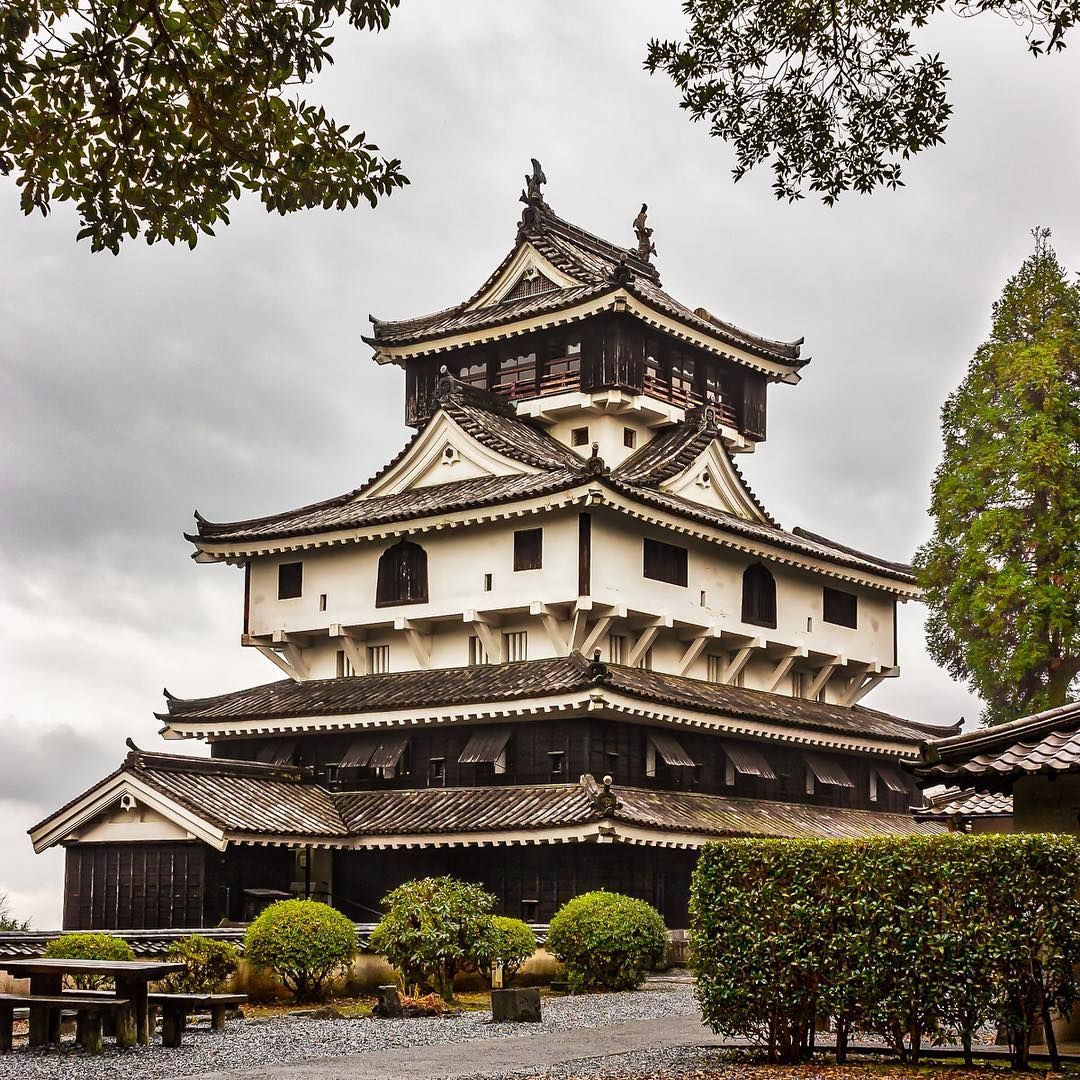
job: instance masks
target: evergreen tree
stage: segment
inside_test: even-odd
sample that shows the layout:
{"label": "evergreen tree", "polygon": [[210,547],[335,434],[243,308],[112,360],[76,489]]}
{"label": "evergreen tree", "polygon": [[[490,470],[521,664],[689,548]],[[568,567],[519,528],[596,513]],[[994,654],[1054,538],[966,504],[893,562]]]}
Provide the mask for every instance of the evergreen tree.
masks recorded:
{"label": "evergreen tree", "polygon": [[1049,230],[1035,229],[1035,251],[1008,282],[994,308],[991,336],[976,352],[963,382],[943,408],[944,456],[933,481],[931,510],[936,530],[917,555],[916,565],[929,609],[928,643],[932,656],[985,700],[985,722],[1001,722],[1067,702],[1080,670],[1080,287],[1068,278],[1049,242]]}

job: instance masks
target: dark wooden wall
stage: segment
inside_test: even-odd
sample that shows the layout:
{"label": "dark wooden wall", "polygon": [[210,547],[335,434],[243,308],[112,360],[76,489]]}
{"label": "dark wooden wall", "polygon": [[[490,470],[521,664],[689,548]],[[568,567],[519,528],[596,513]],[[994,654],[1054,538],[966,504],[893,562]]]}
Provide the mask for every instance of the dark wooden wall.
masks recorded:
{"label": "dark wooden wall", "polygon": [[128,843],[124,844],[75,844],[67,847],[63,927],[72,930],[154,929],[169,927],[201,927],[207,924],[204,910],[206,854],[210,849],[199,843]]}
{"label": "dark wooden wall", "polygon": [[[878,801],[869,801],[871,760],[854,755],[817,751],[819,756],[841,763],[856,786],[850,789],[817,783],[812,796],[805,793],[806,767],[802,749],[793,745],[754,743],[778,775],[774,781],[736,773],[734,785],[725,784],[724,735],[669,729],[699,768],[669,767],[658,760],[656,777],[646,777],[647,726],[584,717],[578,718],[516,722],[508,749],[507,773],[496,776],[490,764],[459,765],[458,758],[477,727],[465,726],[412,730],[403,768],[393,779],[375,779],[362,770],[342,771],[333,786],[343,789],[428,787],[432,784],[430,762],[434,757],[445,760],[445,786],[536,784],[576,782],[583,773],[612,776],[616,787],[623,786],[689,791],[810,804],[906,813],[917,796],[892,792],[882,783],[878,785]],[[308,735],[300,741],[299,758],[325,777],[325,767],[340,760],[355,734]],[[253,760],[267,740],[259,739],[214,741],[213,755]],[[563,753],[563,775],[551,775],[551,752]]]}
{"label": "dark wooden wall", "polygon": [[687,928],[690,878],[698,853],[680,850],[591,843],[464,849],[457,848],[389,851],[336,852],[334,867],[335,905],[359,921],[374,917],[357,911],[379,910],[385,894],[401,883],[424,876],[447,874],[482,884],[498,898],[500,913],[532,921],[547,922],[563,903],[581,893],[601,888],[641,898],[657,907],[669,928]]}

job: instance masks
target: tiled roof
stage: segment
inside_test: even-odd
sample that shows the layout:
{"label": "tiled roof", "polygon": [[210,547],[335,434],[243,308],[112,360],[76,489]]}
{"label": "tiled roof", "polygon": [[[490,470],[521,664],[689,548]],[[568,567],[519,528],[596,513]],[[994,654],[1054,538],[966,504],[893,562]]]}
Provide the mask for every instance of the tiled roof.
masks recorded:
{"label": "tiled roof", "polygon": [[614,470],[614,475],[628,482],[647,485],[657,485],[678,475],[688,469],[717,437],[715,430],[703,423],[684,422],[661,431],[631,455]]}
{"label": "tiled roof", "polygon": [[908,584],[915,583],[914,572],[910,566],[865,555],[854,554],[853,549],[841,548],[824,541],[810,538],[805,532],[788,532],[775,525],[751,521],[642,484],[626,481],[617,472],[604,479],[610,486],[630,497],[678,516],[703,523],[731,533],[778,546],[801,554]]}
{"label": "tiled roof", "polygon": [[946,782],[981,787],[1006,787],[1018,777],[1037,773],[1050,774],[1080,771],[1080,702],[1075,702],[1005,724],[977,730],[927,743],[921,749],[921,760],[912,766],[912,770],[922,783]]}
{"label": "tiled roof", "polygon": [[146,753],[132,753],[125,767],[149,785],[227,833],[291,836],[313,836],[338,837],[348,834],[329,792],[305,781],[300,771],[233,761]]}
{"label": "tiled roof", "polygon": [[556,493],[582,483],[582,473],[565,468],[541,472],[503,476],[483,476],[451,483],[409,489],[398,493],[367,498],[355,493],[336,499],[276,515],[230,523],[213,523],[199,518],[197,535],[185,534],[187,540],[220,543],[280,539],[412,520],[423,517],[488,506]]}
{"label": "tiled roof", "polygon": [[503,664],[422,670],[295,682],[290,679],[210,698],[184,700],[169,698],[167,713],[157,715],[164,721],[213,722],[247,719],[286,719],[291,717],[360,714],[401,709],[496,703],[529,697],[544,697],[584,690],[598,683],[638,699],[670,706],[847,735],[917,742],[944,729],[910,722],[888,714],[859,706],[847,707],[619,665],[603,665],[597,670],[577,652],[571,656]]}
{"label": "tiled roof", "polygon": [[963,790],[953,787],[929,799],[929,805],[914,810],[916,817],[929,820],[945,820],[959,818],[986,817],[1004,817],[1011,816],[1013,812],[1013,799],[1011,795],[998,792],[981,792],[971,788]]}
{"label": "tiled roof", "polygon": [[[487,328],[566,309],[622,287],[650,307],[720,341],[793,368],[803,366],[799,342],[779,342],[756,335],[680,303],[661,289],[657,268],[642,260],[635,250],[616,246],[556,216],[549,208],[536,206],[527,211],[516,245],[482,287],[465,302],[429,315],[395,322],[372,318],[373,336],[364,340],[375,346],[410,345]],[[526,297],[478,307],[473,306],[510,263],[522,244],[527,242],[579,284]]]}

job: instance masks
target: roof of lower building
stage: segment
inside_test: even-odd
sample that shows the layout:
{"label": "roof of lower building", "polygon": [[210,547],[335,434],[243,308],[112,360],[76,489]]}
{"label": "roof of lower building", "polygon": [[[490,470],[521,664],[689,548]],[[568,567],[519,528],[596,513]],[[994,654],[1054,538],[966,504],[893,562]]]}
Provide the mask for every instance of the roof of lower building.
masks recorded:
{"label": "roof of lower building", "polygon": [[1025,775],[1062,773],[1080,771],[1080,701],[1028,716],[1009,723],[983,728],[922,744],[920,760],[910,767],[921,784],[946,783],[1006,790],[1015,779]]}
{"label": "roof of lower building", "polygon": [[1011,817],[1013,813],[1013,800],[1010,794],[998,792],[984,792],[971,788],[963,789],[951,787],[928,797],[928,805],[914,810],[915,817],[930,820],[966,820],[974,818],[998,818]]}
{"label": "roof of lower building", "polygon": [[851,837],[934,832],[939,826],[901,814],[793,804],[772,800],[600,786],[588,776],[573,784],[379,790],[340,792],[317,786],[306,772],[221,759],[202,759],[132,750],[121,769],[29,831],[39,849],[61,842],[83,821],[76,812],[99,812],[115,805],[115,796],[94,802],[95,795],[118,778],[132,782],[138,799],[189,828],[200,822],[196,831],[212,832],[222,848],[230,842],[315,843],[337,846],[398,846],[443,836],[447,843],[526,842],[532,839],[601,839],[688,846],[712,837],[758,835],[784,837]]}
{"label": "roof of lower building", "polygon": [[590,662],[578,652],[565,657],[478,666],[420,670],[303,681],[284,680],[208,698],[194,699],[167,698],[167,711],[156,715],[167,723],[217,723],[241,720],[279,720],[308,716],[334,716],[498,703],[527,698],[547,698],[601,686],[636,699],[672,707],[769,722],[790,727],[911,742],[912,748],[927,736],[950,729],[914,723],[886,713],[856,705],[848,707],[620,665]]}
{"label": "roof of lower building", "polygon": [[[381,320],[371,316],[373,335],[364,339],[375,348],[411,346],[563,311],[622,288],[647,306],[719,342],[795,370],[809,361],[801,357],[801,341],[785,342],[765,338],[717,318],[702,308],[691,309],[662,290],[657,268],[636,250],[613,244],[557,216],[541,198],[528,201],[513,248],[477,292],[460,303],[428,315],[401,320]],[[568,284],[551,283],[551,287],[533,295],[479,303],[514,261],[526,244],[570,280]]]}

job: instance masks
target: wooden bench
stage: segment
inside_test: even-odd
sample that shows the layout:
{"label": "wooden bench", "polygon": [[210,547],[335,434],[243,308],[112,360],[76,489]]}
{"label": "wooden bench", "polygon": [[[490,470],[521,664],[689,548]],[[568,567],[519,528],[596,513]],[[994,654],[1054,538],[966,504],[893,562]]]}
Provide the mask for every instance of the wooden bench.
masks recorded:
{"label": "wooden bench", "polygon": [[211,1016],[211,1026],[213,1030],[224,1030],[226,1015],[230,1010],[247,1003],[247,996],[242,994],[183,994],[151,993],[148,997],[148,1004],[151,1009],[160,1009],[162,1017],[162,1046],[180,1047],[188,1015],[209,1012]]}
{"label": "wooden bench", "polygon": [[0,994],[0,1053],[11,1052],[13,1040],[14,1013],[16,1008],[30,1008],[30,1044],[35,1045],[59,1041],[60,1019],[63,1011],[75,1011],[77,1019],[77,1043],[90,1053],[99,1053],[102,1047],[103,1025],[106,1016],[112,1017],[115,1027],[117,1046],[134,1046],[136,1041],[136,1027],[131,1000],[110,995],[106,996],[66,993],[58,995],[34,995]]}

